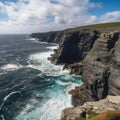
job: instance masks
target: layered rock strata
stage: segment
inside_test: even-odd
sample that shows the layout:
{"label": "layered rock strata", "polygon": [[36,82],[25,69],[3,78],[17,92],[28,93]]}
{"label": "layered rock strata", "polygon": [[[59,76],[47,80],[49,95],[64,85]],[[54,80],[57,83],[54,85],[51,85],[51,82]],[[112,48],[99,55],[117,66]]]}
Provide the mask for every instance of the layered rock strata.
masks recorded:
{"label": "layered rock strata", "polygon": [[92,49],[90,51],[85,58],[83,62],[83,65],[82,78],[84,82],[84,85],[80,87],[76,87],[76,89],[71,91],[70,93],[72,94],[72,102],[74,106],[78,106],[78,105],[82,104],[87,101],[99,100],[105,98],[108,94],[111,95],[120,95],[120,73],[119,60],[120,55],[118,51],[120,51],[119,47],[120,37],[120,33],[115,31],[113,32],[105,33],[101,33],[100,36],[95,42]]}

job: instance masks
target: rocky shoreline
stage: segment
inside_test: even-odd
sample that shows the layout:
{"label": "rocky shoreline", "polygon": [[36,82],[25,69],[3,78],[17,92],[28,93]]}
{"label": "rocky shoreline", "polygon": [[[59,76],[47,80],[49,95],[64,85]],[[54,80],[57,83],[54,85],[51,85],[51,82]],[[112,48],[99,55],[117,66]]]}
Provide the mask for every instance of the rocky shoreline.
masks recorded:
{"label": "rocky shoreline", "polygon": [[[84,83],[82,86],[79,86],[69,92],[72,96],[72,103],[74,107],[77,107],[84,104],[86,102],[98,101],[99,100],[104,99],[109,95],[116,96],[120,95],[120,42],[120,26],[115,27],[99,28],[94,28],[90,27],[86,26],[88,27],[80,27],[61,31],[42,33],[35,33],[31,34],[31,38],[32,37],[39,39],[40,41],[57,43],[59,44],[59,48],[55,50],[54,49],[54,54],[51,55],[48,59],[54,64],[64,64],[64,68],[62,69],[69,69],[72,71],[69,73],[74,74],[81,75]],[[66,119],[69,120],[75,120],[73,119]]]}

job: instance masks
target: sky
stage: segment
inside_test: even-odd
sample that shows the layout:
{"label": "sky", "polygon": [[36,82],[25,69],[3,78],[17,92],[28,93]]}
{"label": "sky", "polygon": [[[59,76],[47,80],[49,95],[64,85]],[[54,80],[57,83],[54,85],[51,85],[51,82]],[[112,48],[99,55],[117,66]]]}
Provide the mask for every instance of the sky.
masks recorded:
{"label": "sky", "polygon": [[50,31],[60,30],[73,27],[92,24],[110,22],[116,22],[120,21],[120,0],[0,0],[0,34],[21,33],[22,33],[45,32]]}

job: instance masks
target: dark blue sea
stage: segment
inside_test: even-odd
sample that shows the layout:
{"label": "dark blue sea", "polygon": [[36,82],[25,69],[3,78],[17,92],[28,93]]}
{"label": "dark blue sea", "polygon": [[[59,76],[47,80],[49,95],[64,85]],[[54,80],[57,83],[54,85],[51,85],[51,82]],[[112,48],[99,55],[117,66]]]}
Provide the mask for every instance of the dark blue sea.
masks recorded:
{"label": "dark blue sea", "polygon": [[61,113],[62,109],[63,109],[67,107],[71,107],[71,96],[67,92],[76,86],[82,84],[80,76],[74,76],[69,75],[69,71],[67,70],[62,71],[62,65],[58,65],[56,66],[50,63],[47,59],[53,52],[54,49],[58,47],[58,45],[47,43],[42,43],[35,39],[29,38],[29,36],[27,35],[0,35],[0,120],[60,120]]}

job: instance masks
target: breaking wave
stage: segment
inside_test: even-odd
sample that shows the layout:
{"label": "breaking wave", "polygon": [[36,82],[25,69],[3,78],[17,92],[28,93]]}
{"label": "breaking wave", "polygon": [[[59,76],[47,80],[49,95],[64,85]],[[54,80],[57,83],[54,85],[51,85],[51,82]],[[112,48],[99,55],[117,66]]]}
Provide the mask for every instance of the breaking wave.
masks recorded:
{"label": "breaking wave", "polygon": [[8,71],[12,71],[22,68],[22,65],[18,64],[8,64],[1,66],[1,70]]}

